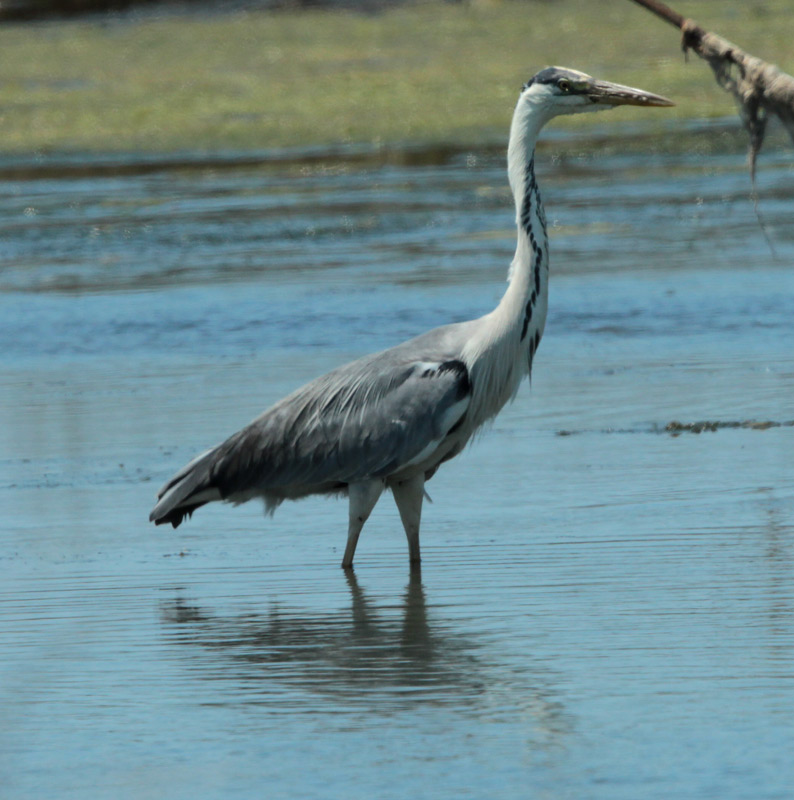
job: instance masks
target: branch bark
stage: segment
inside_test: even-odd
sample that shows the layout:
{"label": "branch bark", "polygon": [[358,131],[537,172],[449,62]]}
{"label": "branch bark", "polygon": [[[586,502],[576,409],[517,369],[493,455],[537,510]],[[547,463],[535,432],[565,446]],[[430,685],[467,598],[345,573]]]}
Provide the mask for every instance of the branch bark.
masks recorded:
{"label": "branch bark", "polygon": [[691,49],[709,64],[719,85],[733,96],[738,105],[741,118],[750,138],[750,164],[751,174],[754,179],[756,158],[762,146],[769,114],[773,114],[780,119],[794,143],[794,78],[776,67],[750,54],[718,35],[707,31],[693,21],[682,16],[658,0],[632,0],[677,28],[682,32],[682,48],[686,54]]}

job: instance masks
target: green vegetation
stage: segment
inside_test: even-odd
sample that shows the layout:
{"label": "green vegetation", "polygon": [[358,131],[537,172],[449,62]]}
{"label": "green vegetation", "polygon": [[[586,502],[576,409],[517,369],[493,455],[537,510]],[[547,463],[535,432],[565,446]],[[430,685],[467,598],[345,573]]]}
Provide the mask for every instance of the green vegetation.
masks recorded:
{"label": "green vegetation", "polygon": [[[155,17],[103,23],[92,21],[5,26],[0,31],[0,145],[5,152],[76,151],[157,151],[243,149],[338,143],[464,142],[473,144],[503,142],[519,85],[539,68],[552,63],[577,67],[596,75],[668,95],[680,105],[671,110],[632,110],[631,119],[669,125],[671,119],[733,114],[732,100],[717,88],[706,65],[693,56],[685,65],[676,31],[626,0],[556,0],[552,2],[505,2],[491,4],[431,4],[401,7],[376,15],[330,11]],[[794,34],[789,2],[720,2],[679,0],[673,7],[756,54],[792,72],[790,43]],[[566,118],[568,126],[583,125],[581,117]]]}

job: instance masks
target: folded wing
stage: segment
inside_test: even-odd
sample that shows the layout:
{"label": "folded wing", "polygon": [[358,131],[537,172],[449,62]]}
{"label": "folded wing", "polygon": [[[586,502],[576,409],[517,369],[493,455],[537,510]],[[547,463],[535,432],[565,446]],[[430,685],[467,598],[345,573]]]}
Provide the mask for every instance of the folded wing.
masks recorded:
{"label": "folded wing", "polygon": [[421,359],[402,357],[402,347],[359,360],[324,375],[287,397],[217,447],[193,460],[163,487],[150,518],[157,523],[171,522],[175,527],[198,506],[216,499],[240,502],[261,495],[273,508],[284,498],[343,488],[348,484],[371,478],[384,478],[428,457],[464,419],[472,390],[466,365],[458,359]]}

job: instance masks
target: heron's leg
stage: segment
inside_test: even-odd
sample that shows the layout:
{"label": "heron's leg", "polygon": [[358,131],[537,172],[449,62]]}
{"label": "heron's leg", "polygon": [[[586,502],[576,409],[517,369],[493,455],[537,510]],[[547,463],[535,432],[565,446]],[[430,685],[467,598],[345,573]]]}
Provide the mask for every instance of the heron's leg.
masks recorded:
{"label": "heron's leg", "polygon": [[350,484],[348,488],[349,498],[349,526],[347,543],[341,567],[347,569],[351,568],[359,536],[362,529],[382,492],[384,484],[380,479]]}
{"label": "heron's leg", "polygon": [[392,490],[408,540],[409,550],[409,559],[412,564],[417,564],[421,561],[420,552],[419,534],[425,481],[424,473],[400,482],[396,482],[391,485]]}

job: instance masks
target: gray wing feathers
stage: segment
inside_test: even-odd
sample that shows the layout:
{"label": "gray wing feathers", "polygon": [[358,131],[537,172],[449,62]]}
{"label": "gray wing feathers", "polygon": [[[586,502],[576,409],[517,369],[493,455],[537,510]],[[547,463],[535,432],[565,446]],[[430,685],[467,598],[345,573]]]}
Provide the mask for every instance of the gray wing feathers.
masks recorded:
{"label": "gray wing feathers", "polygon": [[[220,446],[215,454],[215,483],[223,495],[275,487],[314,486],[330,482],[347,483],[371,477],[385,476],[420,453],[430,442],[442,439],[458,419],[450,420],[447,412],[469,395],[468,376],[461,362],[445,362],[456,367],[427,362],[411,362],[389,366],[356,363],[357,371],[343,368],[318,379],[278,404]],[[461,405],[460,416],[466,411]]]}
{"label": "gray wing feathers", "polygon": [[196,457],[174,475],[157,493],[158,502],[150,514],[149,520],[158,524],[171,522],[175,528],[180,524],[185,515],[190,515],[194,509],[212,500],[220,499],[220,492],[211,486],[210,477],[212,464],[217,447]]}
{"label": "gray wing feathers", "polygon": [[176,526],[197,507],[212,500],[223,499],[241,502],[258,495],[265,497],[271,509],[286,497],[340,488],[349,483],[372,477],[385,477],[441,441],[465,414],[471,389],[466,366],[454,357],[456,335],[466,324],[443,327],[391,349],[352,362],[314,380],[281,401],[218,446],[194,459],[164,485],[150,518],[158,523],[170,522]]}

